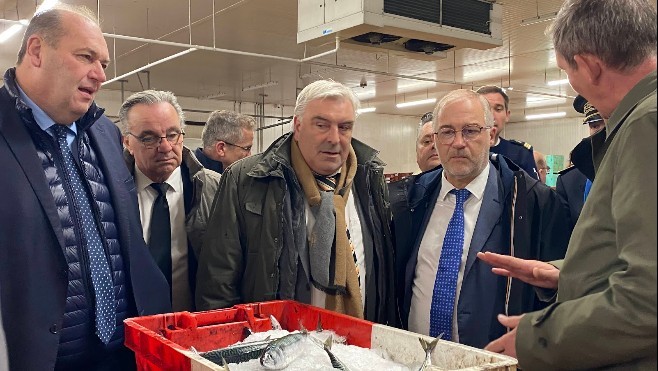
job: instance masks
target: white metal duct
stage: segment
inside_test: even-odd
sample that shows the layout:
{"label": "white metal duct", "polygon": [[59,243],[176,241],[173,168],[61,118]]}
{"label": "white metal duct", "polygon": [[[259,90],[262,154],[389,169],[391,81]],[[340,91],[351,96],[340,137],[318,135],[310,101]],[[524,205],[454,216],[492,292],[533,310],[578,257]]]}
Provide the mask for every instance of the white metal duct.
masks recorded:
{"label": "white metal duct", "polygon": [[[355,44],[362,48],[371,48],[386,49],[416,56],[421,59],[445,58],[445,51],[464,48],[485,49],[502,46],[502,6],[491,1],[474,0],[298,0],[298,23],[297,42],[313,45],[320,45],[333,42],[335,35],[339,36],[345,48]],[[384,39],[389,41],[362,42],[365,35],[373,33],[385,35]],[[408,45],[413,45],[417,51],[410,51]],[[360,36],[362,41],[351,39]],[[393,35],[396,40],[390,40]]]}

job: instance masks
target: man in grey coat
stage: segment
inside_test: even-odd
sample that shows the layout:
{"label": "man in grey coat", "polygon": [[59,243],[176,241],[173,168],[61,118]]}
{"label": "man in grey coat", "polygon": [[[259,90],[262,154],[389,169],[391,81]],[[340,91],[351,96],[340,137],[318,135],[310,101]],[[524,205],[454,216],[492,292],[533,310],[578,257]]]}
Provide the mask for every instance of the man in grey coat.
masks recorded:
{"label": "man in grey coat", "polygon": [[607,121],[605,130],[593,136],[589,142],[595,171],[595,179],[572,235],[565,259],[553,265],[487,254],[480,257],[496,266],[495,272],[520,278],[539,287],[557,289],[557,301],[544,310],[517,317],[500,317],[501,322],[514,330],[489,344],[487,349],[516,356],[521,367],[532,370],[581,369],[655,370],[658,364],[656,355],[657,307],[657,184],[655,167],[657,142],[656,65],[656,6],[645,0],[566,0],[562,7],[551,30],[558,66],[566,72],[573,88],[591,103]]}

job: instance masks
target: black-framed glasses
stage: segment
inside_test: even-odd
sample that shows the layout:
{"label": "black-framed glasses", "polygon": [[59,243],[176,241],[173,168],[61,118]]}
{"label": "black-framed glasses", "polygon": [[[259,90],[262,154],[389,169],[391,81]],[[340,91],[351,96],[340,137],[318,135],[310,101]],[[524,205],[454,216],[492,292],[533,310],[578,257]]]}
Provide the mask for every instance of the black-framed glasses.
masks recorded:
{"label": "black-framed glasses", "polygon": [[484,130],[491,129],[491,126],[467,125],[462,128],[461,130],[457,130],[450,128],[445,127],[440,129],[438,132],[434,133],[438,136],[438,141],[442,144],[451,144],[455,139],[457,131],[461,132],[462,137],[464,141],[470,141],[476,139],[480,134]]}
{"label": "black-framed glasses", "polygon": [[252,148],[252,145],[245,147],[235,144],[225,141],[223,141],[224,143],[229,145],[232,146],[239,148],[247,152],[251,152]]}
{"label": "black-framed glasses", "polygon": [[162,143],[162,139],[166,139],[172,146],[179,144],[181,139],[185,134],[182,130],[179,132],[173,132],[161,137],[154,135],[148,135],[138,136],[133,134],[129,132],[127,134],[132,136],[141,142],[143,146],[149,149],[156,148]]}

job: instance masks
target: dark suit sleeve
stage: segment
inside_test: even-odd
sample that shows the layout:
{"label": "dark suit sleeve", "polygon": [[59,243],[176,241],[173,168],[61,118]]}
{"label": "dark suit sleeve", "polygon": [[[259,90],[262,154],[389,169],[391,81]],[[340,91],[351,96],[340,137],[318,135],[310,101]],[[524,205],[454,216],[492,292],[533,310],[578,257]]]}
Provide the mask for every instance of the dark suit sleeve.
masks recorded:
{"label": "dark suit sleeve", "polygon": [[570,207],[569,203],[569,199],[564,182],[563,175],[559,175],[557,179],[555,192],[557,193],[560,199],[562,205],[566,213],[567,221],[570,230],[573,230],[573,225],[574,227],[575,221],[571,217]]}

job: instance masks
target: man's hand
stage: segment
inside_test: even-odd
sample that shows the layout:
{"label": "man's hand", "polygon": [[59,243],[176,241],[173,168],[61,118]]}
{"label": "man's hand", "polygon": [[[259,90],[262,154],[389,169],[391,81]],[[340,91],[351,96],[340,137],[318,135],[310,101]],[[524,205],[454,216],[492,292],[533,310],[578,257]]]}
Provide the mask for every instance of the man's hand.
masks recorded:
{"label": "man's hand", "polygon": [[497,316],[500,323],[511,330],[507,333],[499,338],[489,343],[484,349],[488,351],[499,353],[516,358],[516,352],[515,345],[517,329],[516,329],[523,315],[515,316],[511,316],[509,317],[501,314]]}
{"label": "man's hand", "polygon": [[515,278],[534,286],[550,289],[558,289],[559,269],[549,263],[533,260],[526,260],[510,256],[487,252],[483,253],[481,252],[477,254],[478,258],[493,266],[492,272],[499,275]]}

